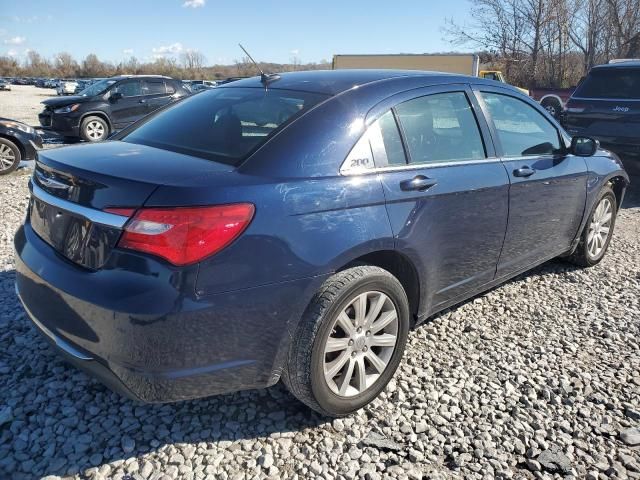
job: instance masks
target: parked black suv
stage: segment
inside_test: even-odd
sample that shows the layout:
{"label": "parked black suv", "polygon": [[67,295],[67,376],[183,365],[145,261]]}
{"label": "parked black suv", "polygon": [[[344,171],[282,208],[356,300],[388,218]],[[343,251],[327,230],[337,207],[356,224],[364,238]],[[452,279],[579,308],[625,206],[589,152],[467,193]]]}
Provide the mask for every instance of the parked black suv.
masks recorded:
{"label": "parked black suv", "polygon": [[48,99],[42,102],[45,106],[44,111],[38,115],[42,126],[50,129],[66,137],[79,137],[84,140],[94,142],[104,140],[114,131],[122,129],[157,109],[173,101],[190,94],[183,86],[181,81],[162,76],[119,76],[102,80],[91,85],[75,96],[57,97]]}
{"label": "parked black suv", "polygon": [[640,153],[640,61],[621,61],[620,62],[597,66],[591,69],[587,76],[574,92],[567,103],[562,122],[567,132],[574,136],[588,136],[598,139],[604,147],[619,154]]}

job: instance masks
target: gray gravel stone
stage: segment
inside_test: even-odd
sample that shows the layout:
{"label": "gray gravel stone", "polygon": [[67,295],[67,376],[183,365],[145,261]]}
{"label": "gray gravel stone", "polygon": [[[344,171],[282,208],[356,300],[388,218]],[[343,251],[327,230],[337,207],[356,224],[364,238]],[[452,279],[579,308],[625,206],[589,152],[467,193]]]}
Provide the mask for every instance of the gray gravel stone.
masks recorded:
{"label": "gray gravel stone", "polygon": [[[27,169],[0,178],[0,200],[3,204],[0,237],[0,478],[128,479],[247,480],[271,478],[459,479],[513,478],[519,480],[562,478],[639,479],[640,451],[632,442],[637,434],[640,393],[640,195],[630,191],[620,212],[611,248],[601,265],[581,270],[554,260],[485,294],[442,313],[410,332],[406,354],[389,389],[363,411],[342,419],[328,420],[305,409],[280,386],[166,405],[143,405],[116,395],[57,356],[29,322],[14,293],[15,267],[12,238],[27,206]],[[640,179],[633,180],[640,193]]]}

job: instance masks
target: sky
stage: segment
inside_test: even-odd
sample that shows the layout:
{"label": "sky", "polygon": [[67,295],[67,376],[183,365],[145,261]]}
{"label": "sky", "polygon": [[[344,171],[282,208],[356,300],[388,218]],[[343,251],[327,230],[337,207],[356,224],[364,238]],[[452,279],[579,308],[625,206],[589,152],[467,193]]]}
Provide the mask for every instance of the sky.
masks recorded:
{"label": "sky", "polygon": [[159,56],[176,56],[188,49],[198,50],[205,55],[208,64],[231,64],[244,57],[237,44],[242,43],[257,61],[287,63],[295,57],[302,63],[330,60],[334,54],[389,53],[430,53],[465,50],[453,46],[445,40],[441,28],[448,17],[459,23],[469,22],[470,0],[399,0],[395,1],[329,0],[316,1],[294,0],[244,0],[236,2],[217,0],[112,0],[108,1],[74,0],[0,0],[0,54],[22,58],[30,48],[49,58],[62,51],[69,52],[78,60],[93,52],[102,60],[116,62],[135,56],[141,61],[149,61]]}

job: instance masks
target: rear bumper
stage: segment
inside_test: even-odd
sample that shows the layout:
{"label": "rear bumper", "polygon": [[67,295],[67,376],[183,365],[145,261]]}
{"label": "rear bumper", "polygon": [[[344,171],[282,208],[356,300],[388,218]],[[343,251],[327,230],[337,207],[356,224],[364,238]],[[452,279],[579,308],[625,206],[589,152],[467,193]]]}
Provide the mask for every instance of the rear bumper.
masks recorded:
{"label": "rear bumper", "polygon": [[36,327],[63,356],[119,393],[146,402],[170,402],[271,385],[278,380],[292,328],[296,325],[310,297],[325,278],[319,277],[219,294],[200,299],[174,291],[167,275],[155,266],[134,284],[140,273],[114,270],[88,271],[63,259],[26,225],[20,227],[15,238],[16,260],[16,289],[25,308]]}

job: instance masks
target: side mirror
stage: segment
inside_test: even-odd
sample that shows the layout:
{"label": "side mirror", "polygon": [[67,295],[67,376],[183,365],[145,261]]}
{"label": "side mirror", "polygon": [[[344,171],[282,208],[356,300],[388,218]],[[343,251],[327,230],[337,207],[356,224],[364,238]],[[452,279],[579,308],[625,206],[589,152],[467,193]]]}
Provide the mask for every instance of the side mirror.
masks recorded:
{"label": "side mirror", "polygon": [[110,95],[109,100],[113,102],[115,102],[122,98],[123,98],[123,94],[119,92],[112,92]]}
{"label": "side mirror", "polygon": [[582,137],[578,136],[572,138],[571,143],[570,153],[577,156],[587,157],[592,156],[596,153],[600,146],[599,141],[589,137]]}

